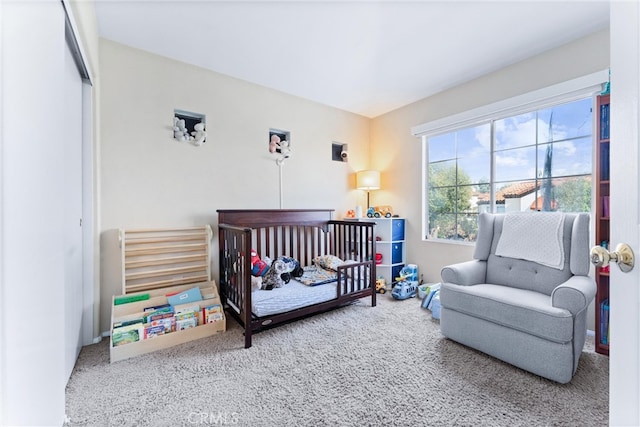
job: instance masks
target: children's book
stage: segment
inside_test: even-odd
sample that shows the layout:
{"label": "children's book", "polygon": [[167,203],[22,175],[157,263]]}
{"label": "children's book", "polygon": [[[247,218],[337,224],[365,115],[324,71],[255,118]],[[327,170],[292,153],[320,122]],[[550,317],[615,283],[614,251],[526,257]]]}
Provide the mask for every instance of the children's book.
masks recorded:
{"label": "children's book", "polygon": [[224,318],[222,311],[222,306],[219,304],[215,304],[204,307],[202,311],[203,317],[203,323],[212,323],[223,320]]}
{"label": "children's book", "polygon": [[168,304],[165,304],[157,306],[153,306],[147,307],[143,309],[143,312],[147,313],[148,312],[152,312],[170,307],[170,304],[166,303]]}
{"label": "children's book", "polygon": [[176,321],[181,320],[192,318],[196,318],[197,320],[197,313],[199,312],[199,308],[198,311],[183,311],[185,312],[175,314],[175,317]]}
{"label": "children's book", "polygon": [[145,321],[148,323],[155,320],[171,317],[175,314],[174,313],[173,307],[169,306],[150,312],[148,312],[145,317]]}
{"label": "children's book", "polygon": [[129,320],[116,322],[113,324],[113,328],[118,328],[123,326],[134,325],[138,323],[144,323],[144,319],[141,317],[142,318],[137,318]]}
{"label": "children's book", "polygon": [[135,295],[126,295],[118,296],[114,298],[114,305],[119,305],[140,301],[147,300],[150,298],[150,294],[146,293],[145,294]]}
{"label": "children's book", "polygon": [[189,318],[185,318],[180,320],[176,320],[176,331],[192,328],[197,326],[197,318],[195,317],[191,317]]}
{"label": "children's book", "polygon": [[145,327],[151,327],[160,326],[164,328],[165,333],[169,333],[176,330],[176,319],[173,317],[167,317],[152,321],[146,324]]}
{"label": "children's book", "polygon": [[199,287],[194,287],[194,288],[184,291],[176,295],[168,296],[168,303],[172,305],[177,305],[201,301],[202,299],[201,291]]}
{"label": "children's book", "polygon": [[176,315],[184,313],[196,313],[200,311],[200,305],[195,304],[197,305],[193,305],[179,306],[175,307],[175,313]]}
{"label": "children's book", "polygon": [[151,326],[145,327],[144,332],[144,339],[147,339],[159,336],[159,335],[163,335],[166,333],[164,325],[157,325],[155,326]]}
{"label": "children's book", "polygon": [[144,332],[144,328],[142,323],[135,323],[137,324],[128,325],[115,328],[112,331],[112,344],[114,347],[123,345],[139,341],[142,339]]}

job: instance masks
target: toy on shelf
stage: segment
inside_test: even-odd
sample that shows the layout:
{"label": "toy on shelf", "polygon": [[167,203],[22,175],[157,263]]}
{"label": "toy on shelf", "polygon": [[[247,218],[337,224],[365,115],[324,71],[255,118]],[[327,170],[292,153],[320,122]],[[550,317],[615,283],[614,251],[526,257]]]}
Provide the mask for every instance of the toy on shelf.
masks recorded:
{"label": "toy on shelf", "polygon": [[389,218],[393,216],[393,210],[391,206],[387,205],[377,206],[368,208],[367,213],[367,217],[372,218],[380,218],[382,217]]}
{"label": "toy on shelf", "polygon": [[382,259],[383,257],[381,253],[376,253],[375,256],[375,263],[379,265],[380,264],[382,263]]}
{"label": "toy on shelf", "polygon": [[351,209],[349,210],[348,210],[345,216],[345,218],[356,218],[356,214],[355,210]]}

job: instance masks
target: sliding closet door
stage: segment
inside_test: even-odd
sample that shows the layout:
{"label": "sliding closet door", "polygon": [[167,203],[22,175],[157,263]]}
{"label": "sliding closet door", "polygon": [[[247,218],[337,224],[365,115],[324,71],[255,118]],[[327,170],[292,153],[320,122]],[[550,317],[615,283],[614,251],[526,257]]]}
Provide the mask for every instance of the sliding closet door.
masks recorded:
{"label": "sliding closet door", "polygon": [[64,73],[64,102],[61,106],[66,130],[65,136],[62,140],[64,156],[64,190],[61,201],[64,207],[64,244],[65,274],[65,377],[69,378],[82,345],[83,286],[82,205],[82,151],[83,83],[68,44],[65,50]]}
{"label": "sliding closet door", "polygon": [[1,81],[0,86],[1,117],[0,150],[1,213],[0,230],[0,348],[2,352],[0,371],[0,425],[59,426],[63,424],[65,411],[66,329],[66,219],[66,158],[64,153],[68,130],[68,116],[62,112],[65,102],[65,13],[59,1],[1,1],[0,30]]}
{"label": "sliding closet door", "polygon": [[83,89],[87,84],[81,77],[68,45],[70,21],[60,0],[16,1],[0,1],[0,154],[0,295],[0,421],[0,425],[61,426],[65,418],[65,387],[80,350],[83,311],[92,318],[92,302],[83,305],[83,253],[81,224],[83,193]]}

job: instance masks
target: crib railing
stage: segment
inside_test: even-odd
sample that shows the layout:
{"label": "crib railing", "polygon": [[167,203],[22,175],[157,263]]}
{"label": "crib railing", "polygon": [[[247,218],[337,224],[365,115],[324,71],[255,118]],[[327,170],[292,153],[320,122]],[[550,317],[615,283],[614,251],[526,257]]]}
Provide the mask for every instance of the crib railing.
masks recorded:
{"label": "crib railing", "polygon": [[223,303],[229,304],[235,312],[242,316],[241,322],[245,324],[250,321],[251,305],[251,284],[246,282],[251,278],[251,261],[249,252],[251,245],[251,229],[221,224],[219,228],[219,236],[220,293]]}

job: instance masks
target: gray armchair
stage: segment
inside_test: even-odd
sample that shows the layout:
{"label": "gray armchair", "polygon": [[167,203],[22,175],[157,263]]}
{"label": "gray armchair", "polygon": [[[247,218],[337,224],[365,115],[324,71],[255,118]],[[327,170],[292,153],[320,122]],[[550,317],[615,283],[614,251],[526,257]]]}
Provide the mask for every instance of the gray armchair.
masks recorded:
{"label": "gray armchair", "polygon": [[441,272],[442,284],[440,292],[441,314],[440,327],[444,336],[533,373],[560,383],[568,383],[576,371],[585,340],[587,310],[595,295],[596,287],[594,280],[588,276],[590,266],[589,253],[589,215],[583,214],[532,212],[508,214],[480,214],[478,235],[473,260],[444,267]]}

